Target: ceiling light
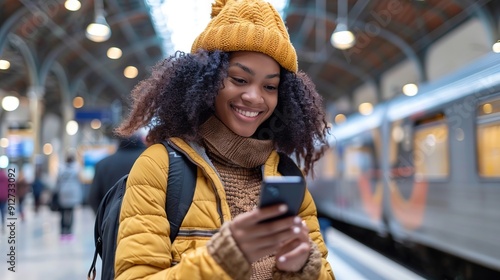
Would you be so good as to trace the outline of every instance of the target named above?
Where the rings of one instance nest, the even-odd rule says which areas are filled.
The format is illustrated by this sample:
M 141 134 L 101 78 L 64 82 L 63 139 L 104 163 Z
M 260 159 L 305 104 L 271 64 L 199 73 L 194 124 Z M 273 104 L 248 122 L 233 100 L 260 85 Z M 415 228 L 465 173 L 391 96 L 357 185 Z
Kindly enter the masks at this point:
M 366 102 L 359 105 L 358 109 L 361 114 L 366 116 L 371 114 L 373 111 L 373 106 L 371 103 L 367 102 Z
M 137 77 L 138 73 L 138 69 L 136 67 L 132 66 L 127 66 L 124 71 L 124 76 L 130 79 Z
M 0 70 L 6 70 L 10 68 L 10 62 L 6 60 L 0 59 Z
M 335 48 L 343 50 L 351 48 L 355 43 L 355 38 L 354 34 L 350 31 L 348 30 L 346 25 L 342 23 L 338 23 L 337 27 L 333 33 L 332 32 L 331 39 L 330 38 L 331 43 Z
M 90 40 L 97 42 L 101 42 L 105 41 L 109 39 L 111 35 L 111 31 L 110 27 L 106 21 L 104 14 L 105 12 L 103 6 L 102 0 L 98 0 L 100 1 L 95 1 L 95 21 L 87 26 L 86 31 L 86 37 Z
M 415 96 L 418 92 L 418 87 L 417 85 L 412 83 L 407 83 L 409 84 L 404 85 L 402 89 L 403 93 L 408 96 Z
M 47 155 L 49 155 L 53 153 L 53 148 L 52 144 L 48 143 L 47 143 L 43 145 L 43 149 L 42 149 L 44 154 Z
M 0 168 L 4 169 L 8 167 L 9 165 L 9 159 L 6 155 L 2 155 L 1 157 L 0 155 Z
M 337 114 L 335 117 L 335 122 L 337 125 L 342 123 L 346 121 L 347 118 L 346 117 L 344 114 Z
M 347 0 L 338 0 L 338 7 L 337 24 L 336 28 L 332 34 L 330 40 L 331 43 L 335 48 L 343 50 L 351 48 L 356 42 L 354 34 L 348 29 L 348 5 Z
M 106 21 L 104 15 L 101 14 L 96 16 L 95 21 L 87 26 L 86 31 L 86 37 L 90 40 L 91 40 L 95 42 L 103 42 L 109 39 L 111 35 L 111 31 L 109 26 Z
M 99 129 L 100 128 L 102 124 L 100 120 L 98 119 L 93 119 L 90 123 L 91 128 L 97 130 L 95 129 Z
M 0 147 L 5 148 L 7 148 L 9 146 L 9 142 L 8 138 L 1 138 L 0 141 Z
M 84 105 L 84 101 L 83 97 L 79 96 L 78 96 L 73 99 L 73 107 L 79 109 L 77 108 L 82 108 Z
M 496 53 L 500 53 L 500 40 L 498 40 L 492 47 L 493 51 Z
M 7 111 L 12 111 L 16 110 L 19 106 L 20 103 L 18 98 L 14 96 L 5 96 L 2 100 L 2 108 Z
M 77 0 L 66 0 L 64 4 L 65 8 L 70 11 L 76 11 L 80 9 L 81 7 L 81 3 Z
M 122 50 L 120 48 L 114 47 L 112 47 L 108 49 L 107 54 L 108 58 L 113 59 L 117 59 L 121 57 L 122 55 Z
M 66 127 L 66 133 L 69 135 L 74 135 L 78 132 L 79 126 L 77 122 L 73 120 L 71 120 L 67 122 Z

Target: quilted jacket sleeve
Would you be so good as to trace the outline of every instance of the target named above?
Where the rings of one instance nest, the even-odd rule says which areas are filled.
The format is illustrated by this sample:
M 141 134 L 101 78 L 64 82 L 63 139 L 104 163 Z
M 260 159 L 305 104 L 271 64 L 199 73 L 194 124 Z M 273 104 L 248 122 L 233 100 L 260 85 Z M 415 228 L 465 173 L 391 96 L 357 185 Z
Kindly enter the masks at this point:
M 169 237 L 169 225 L 164 208 L 166 196 L 165 187 L 168 171 L 168 157 L 162 145 L 153 145 L 138 158 L 130 173 L 121 210 L 115 262 L 115 279 L 121 280 L 130 279 L 231 279 L 210 255 L 207 251 L 206 246 L 200 247 L 186 255 L 182 259 L 177 265 L 171 268 L 171 245 Z
M 327 260 L 327 255 L 328 253 L 326 245 L 321 234 L 318 220 L 316 207 L 310 193 L 306 189 L 306 192 L 303 203 L 301 207 L 299 215 L 306 223 L 310 230 L 309 235 L 310 239 L 313 243 L 312 249 L 308 261 L 301 271 L 292 273 L 283 272 L 275 269 L 273 273 L 273 279 L 282 279 L 307 280 L 311 279 L 328 280 L 335 279 L 330 265 Z

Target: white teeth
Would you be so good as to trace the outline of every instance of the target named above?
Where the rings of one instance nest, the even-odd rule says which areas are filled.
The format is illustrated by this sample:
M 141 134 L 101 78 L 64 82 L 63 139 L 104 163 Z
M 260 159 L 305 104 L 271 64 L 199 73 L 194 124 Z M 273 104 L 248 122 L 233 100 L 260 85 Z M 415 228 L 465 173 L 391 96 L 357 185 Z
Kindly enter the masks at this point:
M 260 113 L 258 112 L 254 112 L 239 110 L 241 109 L 235 108 L 233 107 L 235 111 L 242 115 L 243 115 L 247 117 L 255 117 Z

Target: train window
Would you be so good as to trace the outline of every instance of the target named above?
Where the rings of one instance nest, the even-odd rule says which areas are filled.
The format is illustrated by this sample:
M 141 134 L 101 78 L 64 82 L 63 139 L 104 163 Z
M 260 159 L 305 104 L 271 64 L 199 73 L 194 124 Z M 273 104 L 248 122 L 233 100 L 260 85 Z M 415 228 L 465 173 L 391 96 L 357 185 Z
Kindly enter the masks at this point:
M 355 139 L 346 145 L 344 149 L 343 157 L 344 171 L 343 169 L 344 178 L 348 180 L 358 180 L 360 176 L 365 175 L 374 176 L 378 167 L 377 166 L 375 156 L 376 153 L 374 144 L 371 134 L 370 138 L 363 141 L 359 139 Z
M 366 147 L 362 147 L 350 146 L 346 148 L 344 161 L 345 165 L 345 179 L 353 179 L 357 180 L 368 167 L 372 165 L 372 160 L 369 149 Z
M 492 116 L 500 114 L 500 99 L 496 100 L 492 100 L 487 102 L 485 102 L 478 106 L 477 111 L 478 118 L 479 117 L 488 116 Z
M 488 178 L 500 178 L 500 99 L 496 100 L 485 102 L 478 106 L 477 111 L 478 118 L 477 119 L 478 124 L 477 127 L 477 151 L 478 171 L 480 176 Z
M 440 118 L 436 118 L 431 121 L 418 123 L 415 129 L 413 139 L 413 153 L 415 172 L 415 176 L 424 179 L 445 179 L 449 174 L 449 168 L 448 129 L 443 117 L 442 114 Z
M 314 172 L 320 177 L 326 179 L 333 179 L 337 177 L 337 168 L 338 170 L 337 161 L 336 146 L 332 146 L 334 147 L 329 147 L 325 150 L 324 154 L 315 165 Z

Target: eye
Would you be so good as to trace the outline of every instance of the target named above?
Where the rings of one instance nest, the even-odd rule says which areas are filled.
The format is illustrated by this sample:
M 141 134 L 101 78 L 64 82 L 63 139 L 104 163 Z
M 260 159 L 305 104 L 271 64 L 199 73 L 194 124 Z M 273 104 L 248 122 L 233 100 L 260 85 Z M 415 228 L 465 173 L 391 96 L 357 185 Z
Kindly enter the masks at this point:
M 243 79 L 242 79 L 235 77 L 231 77 L 231 78 L 233 81 L 234 82 L 237 84 L 244 84 L 247 82 Z
M 278 87 L 269 85 L 264 87 L 266 88 L 266 89 L 270 91 L 274 91 L 278 89 L 276 88 Z

